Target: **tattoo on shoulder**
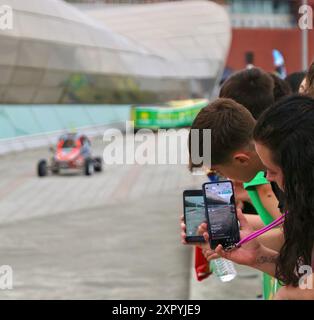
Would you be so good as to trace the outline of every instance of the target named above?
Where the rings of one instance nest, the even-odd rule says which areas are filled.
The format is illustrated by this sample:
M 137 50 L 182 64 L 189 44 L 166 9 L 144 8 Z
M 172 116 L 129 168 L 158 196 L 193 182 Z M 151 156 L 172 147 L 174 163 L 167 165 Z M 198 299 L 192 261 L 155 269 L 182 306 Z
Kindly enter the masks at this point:
M 260 256 L 262 257 L 258 257 L 256 261 L 258 264 L 271 263 L 276 263 L 277 261 L 277 257 L 275 256 Z

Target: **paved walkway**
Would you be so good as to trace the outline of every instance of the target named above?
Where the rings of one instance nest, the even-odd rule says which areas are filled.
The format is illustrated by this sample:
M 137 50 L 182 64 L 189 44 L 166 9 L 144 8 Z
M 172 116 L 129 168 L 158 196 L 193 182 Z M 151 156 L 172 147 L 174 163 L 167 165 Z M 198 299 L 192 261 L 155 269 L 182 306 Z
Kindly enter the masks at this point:
M 81 175 L 63 176 L 52 176 L 41 179 L 36 177 L 36 164 L 39 159 L 49 155 L 46 149 L 40 149 L 0 157 L 0 265 L 7 264 L 12 266 L 14 273 L 14 289 L 10 291 L 0 291 L 0 299 L 175 299 L 186 299 L 190 297 L 191 279 L 191 249 L 181 245 L 178 218 L 182 211 L 182 190 L 200 186 L 204 178 L 190 175 L 185 166 L 176 165 L 139 166 L 135 165 L 127 166 L 117 165 L 106 167 L 104 172 L 91 177 Z M 94 142 L 96 155 L 101 155 L 105 144 L 99 138 Z M 212 299 L 222 296 L 216 292 L 220 290 L 217 286 L 215 292 L 205 294 L 199 298 Z M 248 298 L 252 295 L 242 294 L 242 298 Z M 228 289 L 224 293 L 228 296 Z

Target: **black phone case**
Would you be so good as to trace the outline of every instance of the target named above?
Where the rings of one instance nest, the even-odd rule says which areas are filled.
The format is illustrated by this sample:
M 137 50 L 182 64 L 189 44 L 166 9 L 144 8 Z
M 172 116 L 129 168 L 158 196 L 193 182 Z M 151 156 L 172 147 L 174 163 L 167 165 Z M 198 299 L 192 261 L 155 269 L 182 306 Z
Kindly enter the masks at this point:
M 231 236 L 227 238 L 217 239 L 214 240 L 210 240 L 210 244 L 211 249 L 215 250 L 218 245 L 220 244 L 222 245 L 224 249 L 229 249 L 235 246 L 236 243 L 240 241 L 240 237 L 239 226 L 237 222 L 236 229 L 237 227 L 237 234 Z M 210 239 L 213 237 L 212 236 L 209 217 L 208 212 L 208 208 L 206 196 L 205 186 L 210 184 L 225 183 L 230 183 L 232 187 L 233 196 L 234 202 L 234 207 L 235 205 L 235 200 L 233 183 L 228 180 L 224 180 L 226 181 L 211 182 L 207 182 L 202 185 L 203 194 L 206 212 L 206 217 L 208 225 L 208 231 L 210 238 Z M 236 221 L 238 222 L 237 216 L 236 217 Z

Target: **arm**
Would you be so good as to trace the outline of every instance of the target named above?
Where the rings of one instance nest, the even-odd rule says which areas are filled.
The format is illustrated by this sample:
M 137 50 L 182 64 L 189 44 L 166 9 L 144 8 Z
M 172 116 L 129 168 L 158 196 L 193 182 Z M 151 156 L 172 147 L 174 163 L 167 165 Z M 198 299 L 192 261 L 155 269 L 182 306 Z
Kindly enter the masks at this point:
M 278 205 L 279 203 L 276 197 L 273 192 L 270 184 L 264 184 L 262 185 L 256 186 L 256 189 L 260 199 L 264 207 L 274 219 L 276 219 L 281 216 L 280 209 L 279 211 Z
M 248 266 L 250 266 L 261 271 L 266 273 L 274 277 L 275 275 L 276 266 L 276 262 L 278 257 L 278 252 L 261 245 L 259 249 L 257 251 L 255 260 L 252 264 L 248 264 Z
M 262 203 L 264 207 L 274 219 L 276 219 L 281 216 L 280 211 L 278 207 L 278 201 L 273 192 L 270 184 L 265 184 L 256 186 L 256 190 Z M 276 251 L 280 251 L 281 248 L 284 242 L 283 232 L 279 229 L 272 229 L 258 238 L 261 244 Z M 257 230 L 263 227 L 263 223 L 260 218 L 255 217 L 257 216 L 250 217 L 249 215 L 245 215 L 247 219 L 256 231 Z
M 248 222 L 252 228 L 256 231 L 264 227 L 264 224 L 259 216 L 255 214 L 244 214 L 245 217 Z
M 283 232 L 278 228 L 274 229 L 272 229 L 257 238 L 260 243 L 264 246 L 279 252 L 284 242 L 284 239 Z M 258 215 L 244 214 L 245 217 L 252 228 L 256 231 L 264 227 L 264 225 L 261 219 Z
M 279 289 L 274 298 L 274 300 L 314 300 L 314 288 L 313 290 L 314 284 L 314 280 L 313 276 L 308 276 L 306 281 L 310 281 L 311 286 L 312 284 L 312 289 L 302 289 L 298 287 L 286 286 Z
M 256 269 L 266 273 L 274 277 L 276 268 L 276 261 L 279 253 L 262 245 L 258 242 L 259 241 L 255 239 L 238 248 L 234 249 L 230 251 L 225 251 L 221 245 L 218 246 L 215 251 L 219 256 L 232 261 L 239 264 L 248 266 Z
M 279 252 L 284 243 L 284 237 L 283 233 L 280 228 L 276 228 L 270 230 L 266 233 L 262 235 L 257 238 L 260 243 L 266 247 L 267 247 L 278 252 Z

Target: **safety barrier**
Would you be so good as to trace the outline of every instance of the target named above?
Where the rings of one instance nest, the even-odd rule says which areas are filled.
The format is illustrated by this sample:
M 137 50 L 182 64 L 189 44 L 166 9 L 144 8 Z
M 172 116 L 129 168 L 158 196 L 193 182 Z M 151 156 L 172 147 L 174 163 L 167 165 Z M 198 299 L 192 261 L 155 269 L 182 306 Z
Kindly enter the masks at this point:
M 20 151 L 25 149 L 37 147 L 45 145 L 54 144 L 58 136 L 63 132 L 76 131 L 84 132 L 90 136 L 101 135 L 106 127 L 124 127 L 125 121 L 130 119 L 130 105 L 0 105 L 0 154 L 15 151 Z

